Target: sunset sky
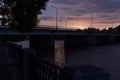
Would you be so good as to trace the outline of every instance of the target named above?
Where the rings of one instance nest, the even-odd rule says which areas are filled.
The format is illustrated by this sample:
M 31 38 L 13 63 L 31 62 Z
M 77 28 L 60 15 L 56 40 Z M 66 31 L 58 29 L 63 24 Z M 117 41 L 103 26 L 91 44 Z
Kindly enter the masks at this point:
M 57 8 L 58 14 L 58 26 L 62 28 L 66 28 L 66 18 L 67 20 L 67 28 L 82 29 L 86 28 L 91 27 L 95 27 L 101 29 L 109 27 L 114 27 L 120 24 L 120 0 L 49 0 L 48 5 L 47 3 L 47 7 L 46 9 L 48 10 L 43 11 L 43 14 L 39 16 L 40 20 L 39 24 L 42 25 L 47 25 L 55 27 L 56 23 L 55 24 L 56 20 L 56 9 Z M 93 22 L 93 26 L 92 25 L 92 20 Z M 55 6 L 53 7 L 51 6 Z M 55 7 L 56 7 L 55 9 L 54 7 Z

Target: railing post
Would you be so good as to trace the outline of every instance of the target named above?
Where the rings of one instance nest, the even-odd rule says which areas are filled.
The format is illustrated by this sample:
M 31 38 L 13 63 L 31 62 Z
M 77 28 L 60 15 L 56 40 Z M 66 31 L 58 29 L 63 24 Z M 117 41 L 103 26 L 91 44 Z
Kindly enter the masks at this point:
M 29 80 L 29 55 L 28 51 L 24 50 L 23 51 L 23 80 Z

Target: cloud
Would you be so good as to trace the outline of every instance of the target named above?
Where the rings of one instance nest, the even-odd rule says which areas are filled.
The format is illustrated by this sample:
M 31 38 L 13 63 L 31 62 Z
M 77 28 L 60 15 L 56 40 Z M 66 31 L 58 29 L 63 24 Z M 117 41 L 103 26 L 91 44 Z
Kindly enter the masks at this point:
M 69 5 L 78 4 L 76 2 L 79 0 L 51 0 L 51 3 L 57 4 L 61 4 L 63 5 L 66 4 L 64 5 Z
M 54 21 L 56 19 L 54 17 L 48 16 L 39 16 L 37 17 L 41 20 L 48 21 Z
M 49 0 L 48 6 L 47 10 L 48 8 L 48 14 L 44 15 L 45 16 L 41 17 L 41 20 L 54 21 L 55 19 L 55 9 L 50 7 L 52 5 L 56 6 L 58 9 L 58 16 L 61 22 L 63 21 L 63 22 L 65 21 L 65 17 L 68 16 L 69 16 L 69 20 L 72 21 L 73 19 L 73 21 L 77 20 L 90 21 L 90 20 L 92 16 L 90 15 L 93 15 L 93 17 L 95 21 L 95 23 L 110 23 L 111 21 L 112 20 L 117 23 L 119 23 L 120 15 L 119 17 L 120 9 L 120 0 Z M 62 18 L 59 17 L 64 17 Z M 46 16 L 47 15 L 47 18 Z
M 93 13 L 113 13 L 119 11 L 120 4 L 119 6 L 120 2 L 119 0 L 58 0 L 54 1 L 56 0 L 51 0 L 52 3 L 61 5 L 61 9 L 73 12 L 75 12 L 73 13 L 78 15 L 78 14 Z M 70 6 L 65 6 L 65 7 L 62 5 L 68 5 Z

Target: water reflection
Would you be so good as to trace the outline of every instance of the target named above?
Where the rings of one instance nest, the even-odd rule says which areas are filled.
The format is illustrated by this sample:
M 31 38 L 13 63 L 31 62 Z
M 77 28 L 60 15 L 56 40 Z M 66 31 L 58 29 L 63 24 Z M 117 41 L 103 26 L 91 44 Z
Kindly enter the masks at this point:
M 59 40 L 56 40 L 55 43 L 55 64 L 59 66 L 60 67 L 64 67 L 65 63 L 65 59 L 64 48 L 64 41 L 60 40 L 62 41 Z

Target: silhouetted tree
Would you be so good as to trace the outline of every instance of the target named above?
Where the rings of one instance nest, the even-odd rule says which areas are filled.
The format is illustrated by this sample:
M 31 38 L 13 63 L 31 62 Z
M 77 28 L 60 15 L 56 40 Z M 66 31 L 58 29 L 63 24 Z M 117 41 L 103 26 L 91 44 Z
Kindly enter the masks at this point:
M 86 31 L 91 32 L 99 32 L 99 29 L 95 28 L 92 28 L 90 27 L 86 29 Z
M 105 28 L 100 31 L 102 32 L 107 32 L 107 29 Z
M 118 25 L 118 26 L 114 28 L 115 32 L 119 32 L 120 34 L 120 25 Z
M 110 27 L 109 27 L 107 31 L 110 32 L 114 32 L 114 28 Z
M 0 0 L 0 17 L 1 15 L 0 19 L 1 25 L 3 25 L 4 26 L 7 22 L 6 16 L 8 13 L 8 9 L 4 3 L 4 0 Z
M 1 6 L 2 5 L 5 7 L 3 8 L 7 10 L 6 12 L 8 13 L 4 13 L 5 17 L 6 15 L 9 23 L 9 26 L 12 27 L 12 28 L 22 32 L 26 32 L 31 31 L 33 30 L 37 23 L 37 15 L 42 13 L 41 10 L 44 9 L 45 9 L 46 5 L 46 3 L 49 1 L 47 0 L 0 0 L 0 1 L 2 4 L 0 5 L 1 12 L 3 7 Z
M 1 19 L 1 25 L 4 26 L 5 26 L 5 25 L 7 22 L 6 18 L 4 17 L 2 18 Z

